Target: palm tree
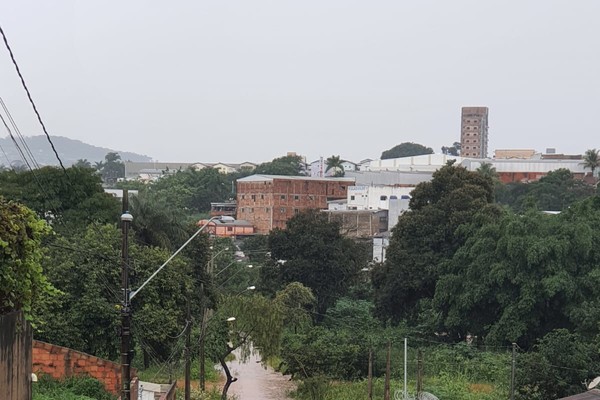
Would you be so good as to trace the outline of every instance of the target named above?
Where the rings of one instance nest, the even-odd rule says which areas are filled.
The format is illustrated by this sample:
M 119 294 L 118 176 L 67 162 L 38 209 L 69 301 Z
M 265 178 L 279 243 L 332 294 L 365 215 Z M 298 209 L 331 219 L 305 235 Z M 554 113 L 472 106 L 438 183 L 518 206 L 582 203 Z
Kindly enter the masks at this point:
M 86 159 L 78 159 L 76 163 L 72 166 L 83 168 L 92 168 L 92 166 L 90 162 Z
M 479 168 L 477 168 L 477 172 L 483 176 L 491 179 L 495 182 L 498 178 L 498 174 L 495 168 L 491 163 L 487 163 L 483 162 Z
M 149 246 L 156 246 L 172 250 L 178 247 L 185 239 L 188 235 L 185 223 L 181 214 L 173 207 L 168 204 L 167 200 L 157 195 L 154 195 L 147 192 L 143 192 L 138 195 L 130 197 L 130 210 L 135 217 L 132 225 L 135 232 L 136 239 L 142 243 Z
M 583 163 L 584 169 L 586 168 L 590 168 L 592 173 L 592 176 L 594 176 L 594 172 L 596 168 L 600 166 L 600 150 L 594 149 L 587 149 L 583 157 Z
M 326 162 L 327 166 L 326 171 L 327 173 L 332 168 L 334 172 L 334 176 L 339 177 L 344 176 L 345 171 L 344 171 L 342 163 L 343 163 L 343 160 L 341 160 L 340 156 L 336 156 L 332 155 L 331 157 L 327 158 Z

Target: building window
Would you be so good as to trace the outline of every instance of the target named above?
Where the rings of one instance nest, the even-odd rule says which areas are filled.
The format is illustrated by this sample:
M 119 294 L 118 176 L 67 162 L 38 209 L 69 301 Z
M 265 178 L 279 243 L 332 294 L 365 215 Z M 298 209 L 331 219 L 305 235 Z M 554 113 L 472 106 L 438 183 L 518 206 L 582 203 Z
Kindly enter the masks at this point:
M 265 208 L 265 212 L 269 212 L 271 210 L 268 208 L 269 207 Z
M 351 195 L 350 198 L 350 200 L 355 200 L 355 196 L 353 195 Z
M 342 185 L 341 188 L 343 190 L 347 189 L 346 188 L 346 187 Z
M 285 200 L 286 198 L 286 196 L 284 195 L 282 195 L 280 196 L 281 200 Z
M 230 232 L 234 231 L 233 230 L 233 227 L 229 227 L 231 226 L 227 227 L 227 231 Z
M 379 222 L 383 223 L 387 222 L 387 217 L 383 216 L 382 216 L 380 217 L 379 218 Z
M 254 212 L 253 208 L 249 208 L 249 212 L 252 213 Z
M 386 195 L 382 195 L 381 197 L 380 195 L 380 200 L 383 201 L 387 200 L 387 196 Z
M 294 200 L 299 200 L 299 196 L 298 195 L 294 195 Z
M 286 211 L 285 207 L 281 207 L 283 208 L 280 208 L 280 213 L 285 213 Z
M 313 199 L 314 201 L 314 196 L 312 195 L 310 195 L 309 194 L 308 199 L 312 201 Z
M 242 200 L 245 199 L 245 195 L 242 194 L 241 197 Z
M 256 199 L 256 195 L 251 195 L 251 198 L 254 202 Z
M 264 194 L 261 194 L 261 199 L 265 200 L 264 199 Z
M 299 213 L 299 209 L 298 208 L 294 208 L 294 214 L 298 214 Z

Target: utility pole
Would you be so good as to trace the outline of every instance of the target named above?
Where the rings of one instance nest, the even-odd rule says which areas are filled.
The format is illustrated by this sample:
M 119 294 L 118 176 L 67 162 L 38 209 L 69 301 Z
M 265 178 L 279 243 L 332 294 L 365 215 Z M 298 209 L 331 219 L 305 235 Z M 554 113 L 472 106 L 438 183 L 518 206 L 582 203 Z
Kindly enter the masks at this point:
M 202 281 L 200 285 L 200 319 L 201 327 L 200 332 L 199 355 L 199 359 L 200 389 L 204 392 L 206 388 L 205 381 L 205 347 L 206 325 L 206 317 L 204 289 L 204 282 Z M 204 280 L 206 275 L 204 273 L 201 279 Z
M 190 400 L 191 396 L 191 387 L 190 383 L 191 375 L 191 329 L 192 325 L 191 321 L 190 302 L 190 294 L 188 289 L 187 293 L 186 328 L 185 327 L 186 332 L 185 355 L 185 400 Z
M 423 390 L 423 364 L 422 353 L 421 349 L 418 349 L 417 356 L 417 397 L 418 399 Z
M 510 400 L 514 400 L 515 396 L 515 383 L 516 361 L 516 349 L 517 345 L 516 343 L 512 343 L 512 358 L 511 371 L 511 375 Z
M 408 362 L 407 358 L 408 354 L 408 345 L 407 338 L 404 338 L 404 398 L 405 400 L 408 398 L 407 377 L 407 368 Z
M 373 369 L 373 354 L 372 347 L 369 348 L 368 370 L 368 400 L 372 400 L 373 398 L 373 385 L 372 381 Z
M 121 267 L 121 284 L 123 295 L 121 311 L 121 400 L 131 400 L 130 381 L 130 363 L 131 359 L 130 355 L 131 331 L 131 314 L 129 294 L 129 270 L 128 247 L 128 237 L 129 225 L 134 219 L 128 211 L 128 191 L 124 188 L 123 193 L 122 213 L 121 217 L 122 227 L 122 243 L 121 256 L 122 260 Z
M 391 340 L 388 340 L 387 349 L 386 371 L 384 387 L 384 400 L 390 400 L 390 390 L 391 368 Z

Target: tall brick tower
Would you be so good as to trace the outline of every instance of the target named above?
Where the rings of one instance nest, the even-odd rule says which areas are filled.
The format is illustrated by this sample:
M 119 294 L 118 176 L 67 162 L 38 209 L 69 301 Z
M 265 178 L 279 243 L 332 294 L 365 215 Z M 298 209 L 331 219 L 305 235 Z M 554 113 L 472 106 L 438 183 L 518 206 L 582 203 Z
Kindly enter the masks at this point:
M 461 157 L 483 158 L 487 158 L 488 144 L 488 107 L 462 107 L 461 134 Z

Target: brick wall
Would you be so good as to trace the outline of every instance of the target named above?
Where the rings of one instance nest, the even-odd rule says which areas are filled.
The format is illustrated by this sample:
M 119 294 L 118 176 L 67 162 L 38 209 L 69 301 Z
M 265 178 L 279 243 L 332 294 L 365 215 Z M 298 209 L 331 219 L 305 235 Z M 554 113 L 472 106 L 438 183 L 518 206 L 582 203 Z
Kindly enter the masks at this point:
M 327 209 L 327 200 L 347 198 L 347 188 L 355 183 L 353 179 L 345 180 L 341 179 L 333 180 L 308 178 L 304 179 L 297 177 L 289 178 L 277 177 L 269 180 L 259 181 L 238 181 L 237 186 L 238 219 L 246 220 L 253 224 L 258 234 L 268 234 L 272 228 L 285 228 L 287 221 L 300 211 L 308 209 Z
M 121 366 L 119 364 L 71 349 L 34 340 L 32 348 L 33 372 L 46 374 L 58 379 L 75 375 L 88 375 L 101 381 L 109 392 L 115 394 L 119 394 L 121 386 Z M 132 368 L 132 376 L 138 375 L 136 371 Z

